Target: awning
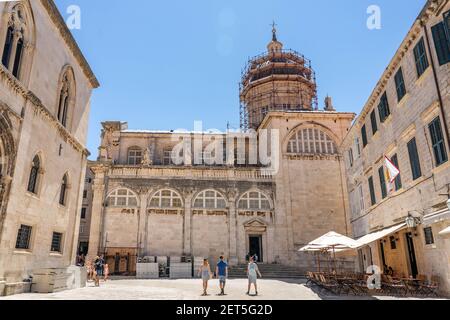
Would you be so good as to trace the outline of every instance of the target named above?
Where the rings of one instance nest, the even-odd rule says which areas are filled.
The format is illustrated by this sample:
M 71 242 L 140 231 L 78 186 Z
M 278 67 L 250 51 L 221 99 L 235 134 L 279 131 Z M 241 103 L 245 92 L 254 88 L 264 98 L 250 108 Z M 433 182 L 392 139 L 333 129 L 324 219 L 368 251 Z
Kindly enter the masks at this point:
M 381 239 L 391 234 L 406 228 L 406 223 L 404 223 L 388 228 L 372 233 L 366 235 L 362 237 L 357 240 L 358 244 L 358 248 L 360 248 L 380 239 Z
M 438 233 L 441 235 L 450 235 L 450 226 L 446 228 L 440 232 Z

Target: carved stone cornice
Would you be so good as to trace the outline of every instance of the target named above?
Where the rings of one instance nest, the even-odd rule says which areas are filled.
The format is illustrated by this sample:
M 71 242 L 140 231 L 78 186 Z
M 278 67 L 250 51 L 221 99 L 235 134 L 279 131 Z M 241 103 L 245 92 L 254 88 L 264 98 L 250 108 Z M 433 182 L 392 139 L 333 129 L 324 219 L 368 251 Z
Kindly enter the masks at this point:
M 55 4 L 53 0 L 41 0 L 42 4 L 47 11 L 52 21 L 56 26 L 60 33 L 61 37 L 62 37 L 76 59 L 90 83 L 93 88 L 98 88 L 100 85 L 88 63 L 81 51 L 78 45 L 72 35 L 59 11 Z

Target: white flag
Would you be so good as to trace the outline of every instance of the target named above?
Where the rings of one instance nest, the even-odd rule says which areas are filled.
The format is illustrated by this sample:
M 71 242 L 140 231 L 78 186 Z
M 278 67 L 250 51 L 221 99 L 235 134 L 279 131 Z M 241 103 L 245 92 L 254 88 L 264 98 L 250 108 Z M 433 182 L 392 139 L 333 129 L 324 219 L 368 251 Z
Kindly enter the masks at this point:
M 400 171 L 392 162 L 389 158 L 385 156 L 384 164 L 385 168 L 386 181 L 388 192 L 391 192 L 394 188 L 394 184 L 395 180 L 400 173 Z

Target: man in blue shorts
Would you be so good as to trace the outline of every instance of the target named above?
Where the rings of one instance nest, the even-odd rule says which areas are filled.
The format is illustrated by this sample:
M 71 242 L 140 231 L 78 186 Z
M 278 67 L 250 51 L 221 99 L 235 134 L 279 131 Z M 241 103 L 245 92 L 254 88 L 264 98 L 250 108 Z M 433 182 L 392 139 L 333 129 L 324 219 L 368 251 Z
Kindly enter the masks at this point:
M 228 276 L 228 264 L 224 261 L 224 257 L 222 256 L 220 256 L 220 260 L 217 264 L 216 271 L 216 276 L 219 278 L 220 286 L 221 291 L 219 295 L 221 296 L 225 295 L 224 289 L 225 289 L 226 280 Z

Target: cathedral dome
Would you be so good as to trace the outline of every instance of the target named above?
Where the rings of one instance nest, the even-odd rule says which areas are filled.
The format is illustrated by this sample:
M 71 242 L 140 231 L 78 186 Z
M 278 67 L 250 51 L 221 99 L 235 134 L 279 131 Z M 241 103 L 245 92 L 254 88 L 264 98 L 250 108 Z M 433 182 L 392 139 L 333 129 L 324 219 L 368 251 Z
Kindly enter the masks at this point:
M 242 73 L 242 77 L 240 86 L 241 114 L 241 128 L 246 129 L 251 128 L 256 129 L 269 111 L 296 111 L 313 110 L 317 109 L 317 90 L 315 78 L 315 74 L 311 66 L 311 62 L 301 54 L 293 50 L 287 49 L 283 49 L 283 44 L 278 41 L 275 25 L 272 30 L 272 39 L 267 47 L 268 51 L 255 57 L 251 58 Z

